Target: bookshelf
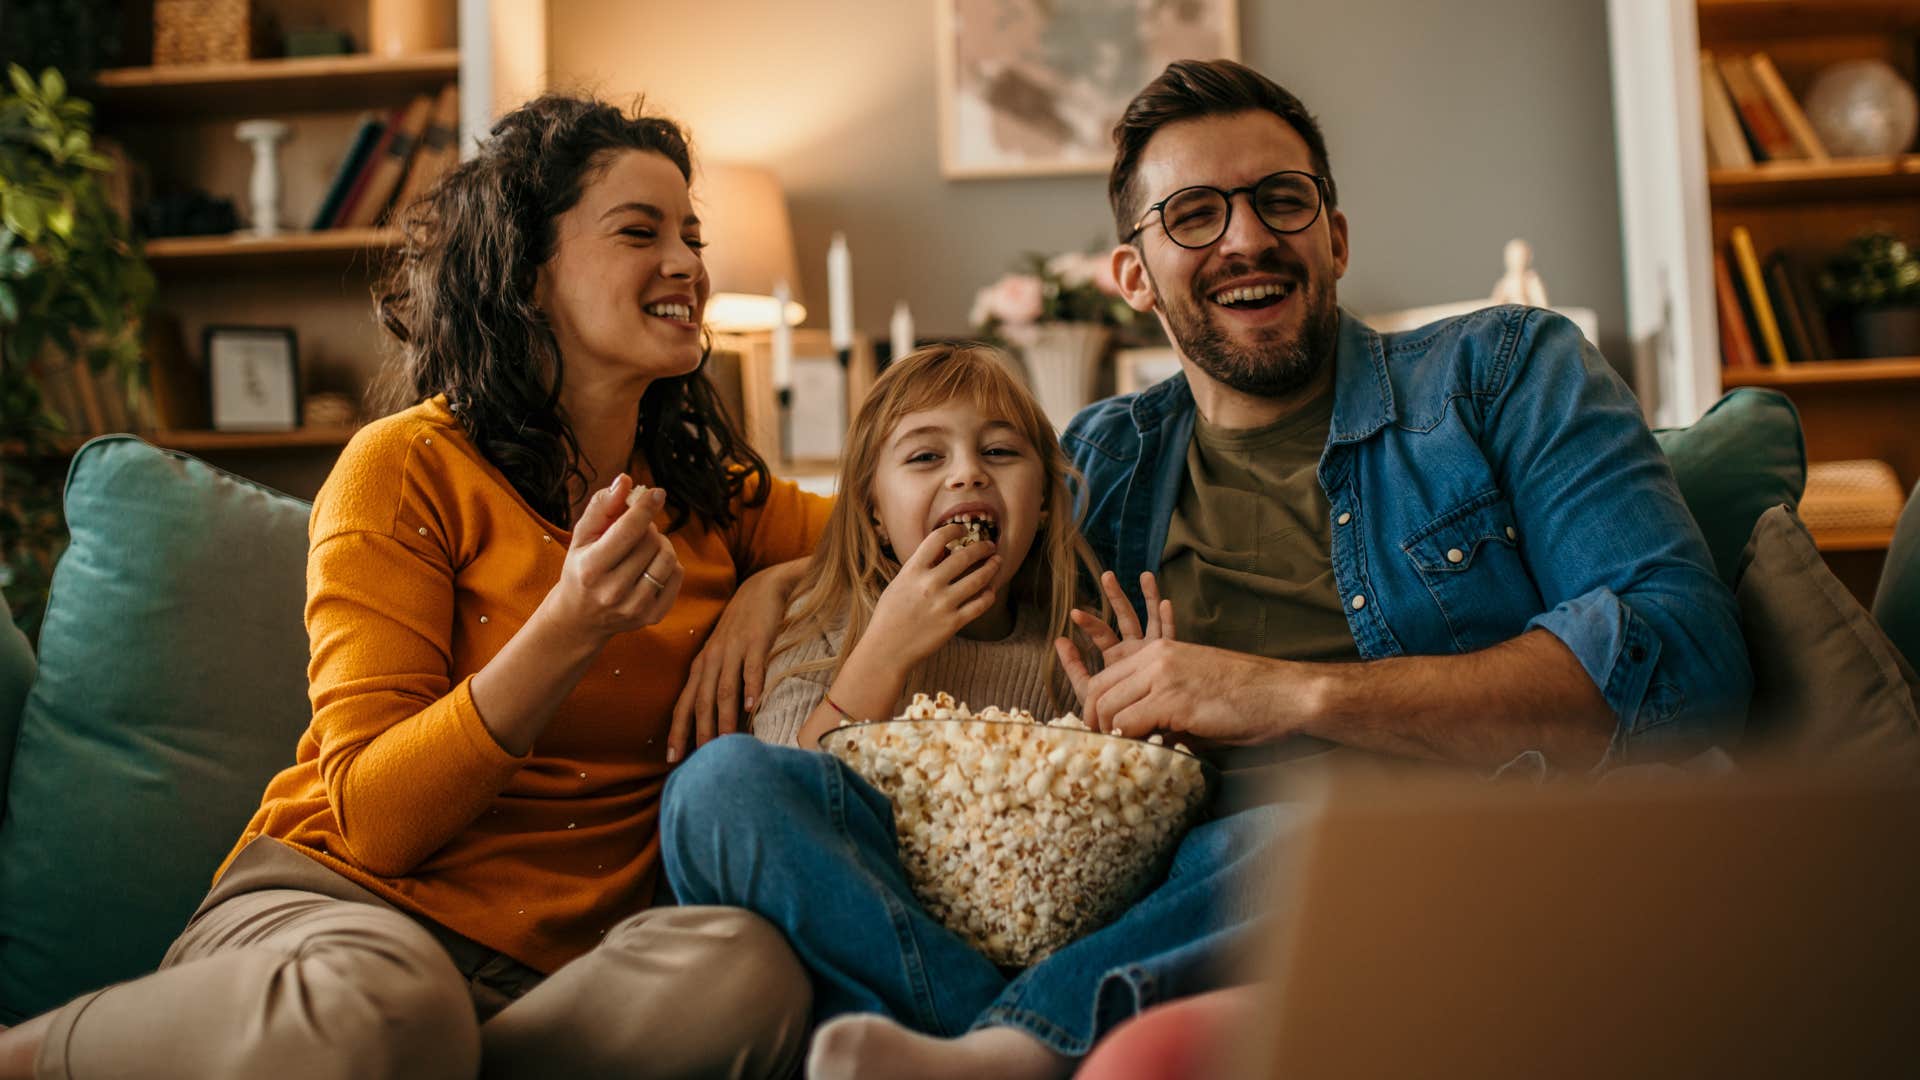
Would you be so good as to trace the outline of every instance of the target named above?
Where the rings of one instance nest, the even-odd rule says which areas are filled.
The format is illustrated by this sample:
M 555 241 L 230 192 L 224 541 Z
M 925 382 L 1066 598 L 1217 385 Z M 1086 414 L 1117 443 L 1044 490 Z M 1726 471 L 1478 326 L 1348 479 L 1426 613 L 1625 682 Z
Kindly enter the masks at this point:
M 1876 157 L 1762 161 L 1750 167 L 1705 169 L 1705 231 L 1714 252 L 1726 253 L 1736 228 L 1746 230 L 1763 265 L 1773 252 L 1785 252 L 1809 273 L 1815 272 L 1861 232 L 1883 230 L 1920 244 L 1920 152 Z M 1754 386 L 1777 389 L 1791 397 L 1801 416 L 1809 461 L 1872 458 L 1889 462 L 1906 490 L 1920 482 L 1920 439 L 1912 435 L 1920 414 L 1920 356 L 1864 358 L 1849 343 L 1849 326 L 1815 311 L 1832 335 L 1837 359 L 1794 361 L 1782 369 L 1767 365 L 1763 346 L 1760 367 L 1725 365 L 1718 343 L 1695 362 L 1711 366 L 1719 387 Z M 1802 105 L 1817 74 L 1836 62 L 1857 59 L 1884 60 L 1912 84 L 1920 66 L 1920 4 L 1910 0 L 1694 0 L 1698 48 L 1721 58 L 1767 54 L 1790 96 Z M 1869 603 L 1891 538 L 1891 529 L 1816 533 L 1816 540 L 1836 574 Z M 1701 121 L 1691 133 L 1713 157 L 1711 88 L 1702 86 Z
M 203 332 L 210 324 L 293 328 L 303 393 L 344 393 L 368 420 L 374 414 L 366 392 L 391 353 L 371 311 L 374 286 L 401 244 L 399 231 L 385 226 L 308 230 L 367 114 L 388 120 L 403 106 L 457 84 L 461 100 L 456 146 L 468 142 L 458 131 L 484 130 L 491 117 L 541 90 L 545 36 L 526 31 L 546 21 L 546 0 L 521 0 L 506 15 L 485 4 L 458 2 L 456 47 L 395 56 L 358 54 L 152 66 L 151 0 L 126 0 L 129 30 L 123 65 L 100 71 L 74 93 L 95 103 L 97 132 L 122 146 L 151 193 L 196 190 L 232 200 L 243 221 L 251 217 L 252 148 L 237 138 L 236 124 L 251 119 L 281 120 L 292 130 L 279 149 L 281 234 L 265 239 L 244 234 L 155 238 L 143 245 L 157 282 L 153 310 L 179 329 L 175 338 L 150 340 L 150 356 L 170 370 L 169 386 L 204 384 Z M 222 467 L 308 498 L 316 491 L 355 427 L 314 427 L 282 432 L 171 430 L 161 415 L 158 429 L 138 433 L 156 445 L 205 457 Z M 370 39 L 370 9 L 365 0 L 254 0 L 254 15 L 281 26 L 334 28 L 363 44 Z M 88 438 L 80 434 L 55 440 L 55 451 L 68 455 Z M 80 422 L 75 431 L 111 430 L 126 419 Z

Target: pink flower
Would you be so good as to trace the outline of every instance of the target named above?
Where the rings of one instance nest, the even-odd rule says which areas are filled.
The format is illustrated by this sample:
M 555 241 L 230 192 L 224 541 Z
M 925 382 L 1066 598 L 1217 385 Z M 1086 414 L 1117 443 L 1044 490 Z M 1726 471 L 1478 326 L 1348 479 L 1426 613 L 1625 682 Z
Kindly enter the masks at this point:
M 1044 301 L 1042 283 L 1037 276 L 1026 274 L 1009 274 L 977 294 L 971 315 L 975 325 L 983 325 L 990 317 L 1008 325 L 1030 325 L 1040 317 Z

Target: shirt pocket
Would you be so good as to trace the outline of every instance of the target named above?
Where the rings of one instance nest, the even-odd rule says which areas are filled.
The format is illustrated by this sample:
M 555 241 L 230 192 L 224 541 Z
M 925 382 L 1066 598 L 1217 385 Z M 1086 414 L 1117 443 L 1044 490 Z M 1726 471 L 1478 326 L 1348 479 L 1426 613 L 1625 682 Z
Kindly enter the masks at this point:
M 1521 540 L 1510 501 L 1500 491 L 1488 491 L 1473 497 L 1447 511 L 1405 540 L 1401 545 L 1444 620 L 1457 650 L 1463 652 L 1490 646 L 1518 635 L 1539 609 L 1538 593 L 1518 551 Z

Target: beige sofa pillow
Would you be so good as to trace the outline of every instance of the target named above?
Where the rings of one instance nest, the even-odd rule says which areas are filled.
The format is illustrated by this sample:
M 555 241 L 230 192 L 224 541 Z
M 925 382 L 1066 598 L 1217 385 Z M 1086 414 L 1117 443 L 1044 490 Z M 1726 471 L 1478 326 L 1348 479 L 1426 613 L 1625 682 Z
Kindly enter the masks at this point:
M 1920 777 L 1920 680 L 1873 619 L 1826 566 L 1805 527 L 1789 508 L 1779 505 L 1761 515 L 1744 551 L 1735 592 L 1756 682 L 1747 735 L 1749 750 L 1783 755 L 1796 762 L 1862 768 Z

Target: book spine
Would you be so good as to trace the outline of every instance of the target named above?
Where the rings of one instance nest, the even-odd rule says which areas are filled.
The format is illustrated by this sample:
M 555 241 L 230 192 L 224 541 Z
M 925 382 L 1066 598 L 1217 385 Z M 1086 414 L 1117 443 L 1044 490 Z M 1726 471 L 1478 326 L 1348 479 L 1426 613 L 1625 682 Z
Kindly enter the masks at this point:
M 1768 160 L 1793 160 L 1801 156 L 1798 148 L 1768 103 L 1744 57 L 1725 57 L 1719 61 L 1727 86 L 1748 133 L 1764 158 Z
M 1780 253 L 1776 252 L 1766 261 L 1765 270 L 1769 300 L 1778 315 L 1790 362 L 1804 362 L 1814 358 L 1805 315 L 1800 309 L 1791 288 Z
M 1711 52 L 1702 50 L 1700 61 L 1700 76 L 1702 91 L 1703 117 L 1712 167 L 1731 169 L 1745 169 L 1753 167 L 1754 161 L 1718 65 Z
M 310 225 L 311 230 L 318 231 L 328 228 L 338 212 L 352 183 L 359 173 L 380 129 L 380 122 L 370 115 L 363 118 L 349 142 L 344 156 Z
M 1785 369 L 1789 363 L 1787 351 L 1775 315 L 1768 301 L 1766 286 L 1750 232 L 1743 226 L 1734 226 L 1730 238 L 1742 282 L 1746 290 L 1760 334 L 1760 340 L 1770 365 L 1777 369 Z
M 1831 157 L 1800 105 L 1790 92 L 1770 57 L 1763 51 L 1752 55 L 1749 62 L 1756 81 L 1804 158 L 1816 162 L 1829 162 Z
M 1724 253 L 1716 252 L 1714 256 L 1715 287 L 1718 315 L 1723 345 L 1723 365 L 1729 367 L 1752 368 L 1760 366 L 1745 313 Z

